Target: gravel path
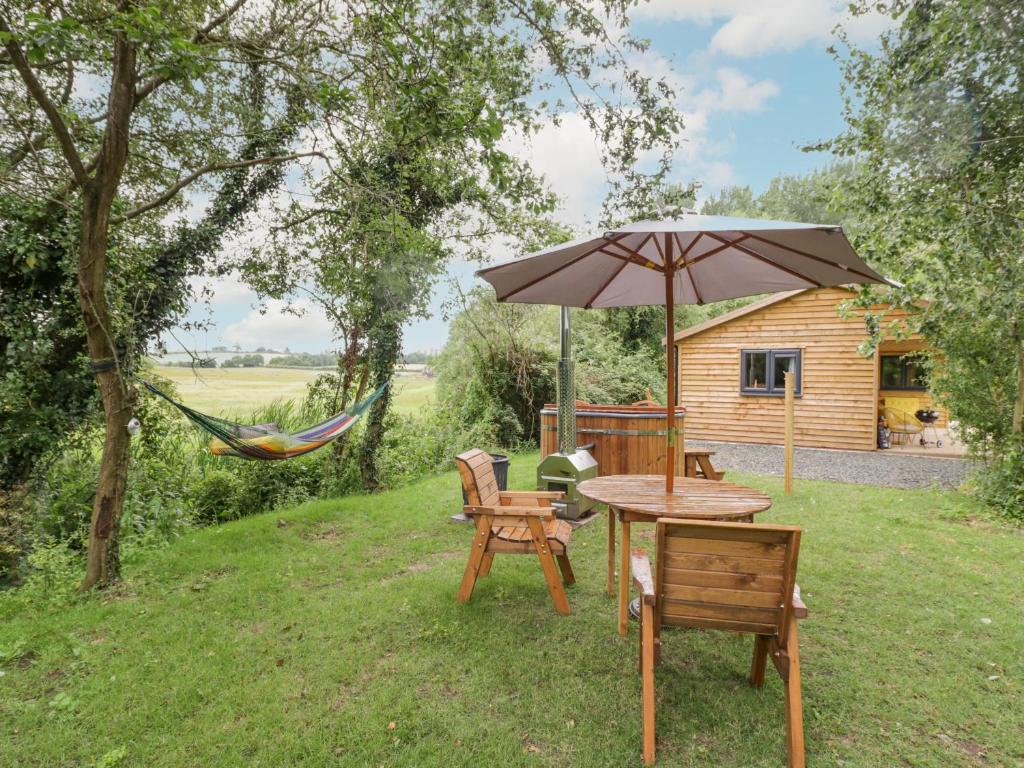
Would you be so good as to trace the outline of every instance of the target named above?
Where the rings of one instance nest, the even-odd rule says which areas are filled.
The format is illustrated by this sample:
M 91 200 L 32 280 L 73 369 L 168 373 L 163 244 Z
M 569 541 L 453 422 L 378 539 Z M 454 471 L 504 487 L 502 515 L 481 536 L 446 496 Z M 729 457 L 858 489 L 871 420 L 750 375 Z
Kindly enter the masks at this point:
M 805 448 L 797 447 L 794 458 L 794 476 L 798 478 L 828 480 L 900 488 L 956 488 L 961 484 L 969 465 L 965 459 L 898 455 L 883 451 L 851 451 Z M 686 448 L 698 450 L 712 450 L 717 453 L 711 459 L 716 469 L 733 470 L 755 473 L 783 475 L 783 447 L 774 445 L 747 444 L 686 440 Z

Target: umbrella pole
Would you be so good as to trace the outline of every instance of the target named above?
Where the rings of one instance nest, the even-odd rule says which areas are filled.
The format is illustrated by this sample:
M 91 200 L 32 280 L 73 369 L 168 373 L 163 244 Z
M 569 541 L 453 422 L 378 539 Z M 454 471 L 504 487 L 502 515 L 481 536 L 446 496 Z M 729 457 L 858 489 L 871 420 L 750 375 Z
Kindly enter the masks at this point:
M 666 351 L 667 390 L 666 432 L 667 442 L 665 487 L 668 494 L 673 493 L 676 443 L 675 424 L 675 379 L 676 375 L 674 357 L 674 267 L 672 253 L 673 237 L 666 235 L 665 268 Z

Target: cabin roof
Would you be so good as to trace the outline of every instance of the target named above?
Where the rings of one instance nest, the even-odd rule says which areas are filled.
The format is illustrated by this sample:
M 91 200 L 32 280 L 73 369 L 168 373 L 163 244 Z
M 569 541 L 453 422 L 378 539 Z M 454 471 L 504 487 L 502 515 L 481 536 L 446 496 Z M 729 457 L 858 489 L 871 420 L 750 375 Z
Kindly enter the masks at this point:
M 814 288 L 808 288 L 776 293 L 757 301 L 677 332 L 674 337 L 675 343 L 736 319 L 756 312 L 767 307 L 787 300 L 795 296 L 811 291 L 820 289 Z M 850 290 L 845 287 L 841 290 Z

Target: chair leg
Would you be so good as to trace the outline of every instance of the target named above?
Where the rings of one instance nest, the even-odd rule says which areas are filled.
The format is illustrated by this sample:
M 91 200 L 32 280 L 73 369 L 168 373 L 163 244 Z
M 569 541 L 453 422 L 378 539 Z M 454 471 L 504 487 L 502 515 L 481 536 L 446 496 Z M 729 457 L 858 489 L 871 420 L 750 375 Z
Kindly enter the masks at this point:
M 785 681 L 785 696 L 787 731 L 788 768 L 805 768 L 805 753 L 802 705 L 799 646 L 796 619 L 792 618 L 787 638 L 788 677 Z
M 556 556 L 557 561 L 562 575 L 563 583 L 568 586 L 569 585 L 575 584 L 575 576 L 569 559 L 567 553 Z
M 478 575 L 480 577 L 485 577 L 489 575 L 494 557 L 494 553 L 485 553 L 481 563 L 480 569 Z
M 467 602 L 471 597 L 484 559 L 491 530 L 491 515 L 477 515 L 476 520 L 476 532 L 472 541 L 470 555 L 456 599 L 458 603 Z
M 753 687 L 758 688 L 763 687 L 768 650 L 768 637 L 763 635 L 756 635 L 755 640 L 753 657 L 750 675 L 750 682 Z
M 556 612 L 564 615 L 568 615 L 571 611 L 566 594 L 552 555 L 545 531 L 539 518 L 529 517 L 528 522 L 534 544 Z
M 656 754 L 655 727 L 655 701 L 654 678 L 655 655 L 654 642 L 654 619 L 652 606 L 644 602 L 641 611 L 641 669 L 642 691 L 642 744 L 644 765 L 654 764 Z

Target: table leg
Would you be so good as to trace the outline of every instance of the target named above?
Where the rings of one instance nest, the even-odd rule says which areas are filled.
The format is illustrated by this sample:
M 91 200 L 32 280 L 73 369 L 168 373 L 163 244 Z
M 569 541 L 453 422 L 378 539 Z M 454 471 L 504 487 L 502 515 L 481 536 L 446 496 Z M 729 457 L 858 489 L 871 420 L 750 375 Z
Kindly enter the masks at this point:
M 684 472 L 686 477 L 696 478 L 696 457 L 693 455 L 685 455 L 684 462 Z
M 608 597 L 615 597 L 615 551 L 616 545 L 615 522 L 615 509 L 609 506 L 608 511 L 608 531 L 607 554 L 607 584 L 606 586 Z
M 630 557 L 630 523 L 625 520 L 621 520 L 622 533 L 619 584 L 618 629 L 621 636 L 627 635 L 628 619 Z

